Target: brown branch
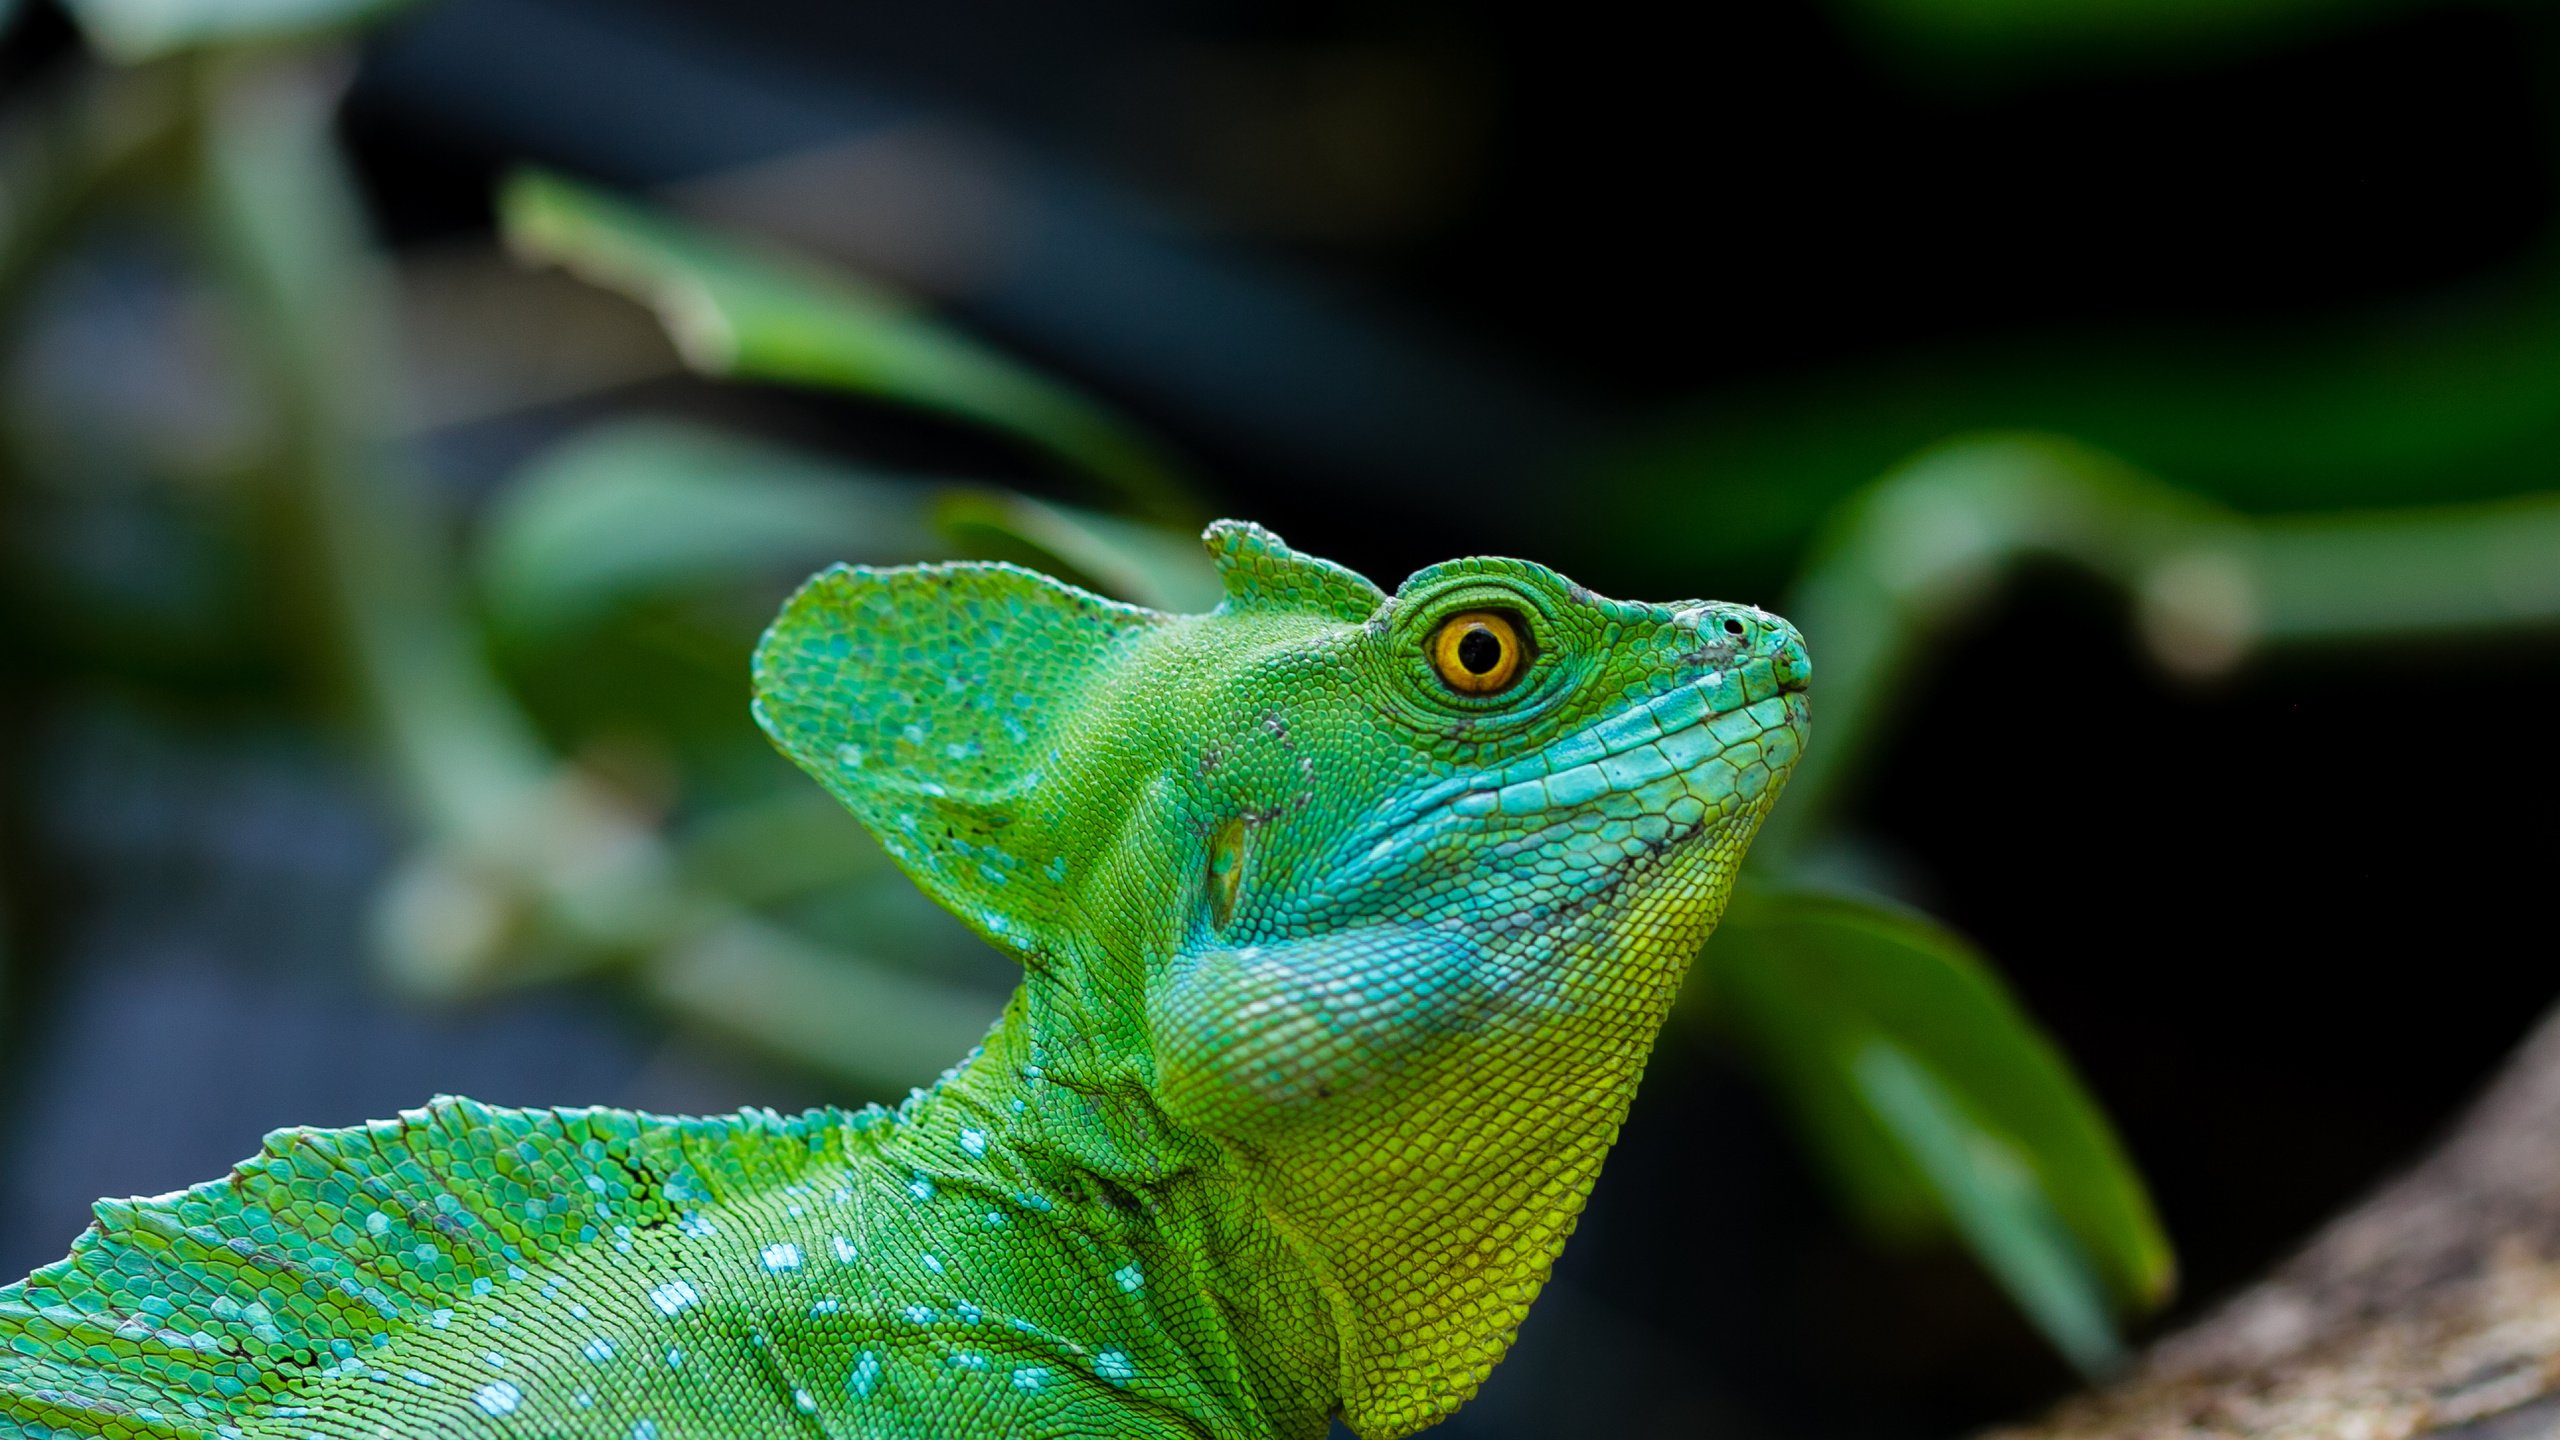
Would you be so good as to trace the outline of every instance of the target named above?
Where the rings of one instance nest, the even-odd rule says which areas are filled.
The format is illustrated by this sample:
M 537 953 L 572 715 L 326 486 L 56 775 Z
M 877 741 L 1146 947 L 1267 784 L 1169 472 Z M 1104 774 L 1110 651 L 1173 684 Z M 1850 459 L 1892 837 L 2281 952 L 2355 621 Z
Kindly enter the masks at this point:
M 2560 1434 L 2560 1011 L 2546 1018 L 2447 1142 L 2418 1167 L 2324 1229 L 2294 1259 L 2202 1321 L 2156 1346 L 2132 1375 L 2108 1390 L 2072 1401 L 2033 1426 L 2006 1431 L 1992 1440 L 2421 1440 L 2536 1440 Z

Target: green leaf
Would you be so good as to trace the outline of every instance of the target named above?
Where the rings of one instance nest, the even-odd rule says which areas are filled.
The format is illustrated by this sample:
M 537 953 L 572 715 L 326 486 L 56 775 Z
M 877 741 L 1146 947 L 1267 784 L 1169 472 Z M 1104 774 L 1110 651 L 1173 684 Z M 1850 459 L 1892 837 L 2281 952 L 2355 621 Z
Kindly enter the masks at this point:
M 130 64 L 205 45 L 267 41 L 312 35 L 371 21 L 403 6 L 408 0 L 66 0 L 66 6 L 96 51 L 117 62 Z M 0 5 L 0 24 L 5 24 L 10 5 Z
M 2099 1379 L 2119 1367 L 2124 1355 L 2102 1287 L 2074 1236 L 2052 1205 L 2035 1172 L 2010 1146 L 1973 1116 L 1932 1072 L 1886 1040 L 1870 1039 L 1837 1059 L 1853 1078 L 1860 1097 L 1934 1187 L 1957 1231 L 2047 1337 L 2083 1375 Z
M 2175 1282 L 2174 1258 L 2140 1181 L 2102 1113 L 2061 1058 L 1964 939 L 1917 916 L 1845 897 L 1753 888 L 1740 893 L 1705 957 L 1716 1019 L 1741 1036 L 1780 1087 L 1855 1214 L 1881 1238 L 1908 1242 L 1956 1231 L 2068 1354 L 2084 1351 L 2084 1330 L 2054 1301 L 2071 1269 L 2031 1212 L 2043 1205 L 2119 1303 L 2144 1308 L 2165 1301 Z M 1870 1058 L 1884 1045 L 1908 1063 Z M 2034 1204 L 2017 1198 L 2022 1185 L 2040 1197 Z M 1961 1147 L 1945 1143 L 1945 1132 L 1966 1136 Z
M 749 244 L 553 176 L 522 172 L 506 183 L 498 203 L 509 244 L 524 256 L 553 263 L 653 307 L 689 363 L 706 374 L 846 390 L 935 411 L 1011 433 L 1112 486 L 1147 513 L 1197 524 L 1192 505 L 1156 447 L 1105 407 L 916 311 L 903 298 L 848 274 Z
M 833 561 L 896 563 L 943 556 L 949 547 L 931 524 L 928 490 L 772 446 L 674 422 L 638 421 L 597 426 L 539 457 L 520 474 L 487 521 L 479 561 L 483 595 L 493 621 L 512 637 L 540 640 L 576 633 L 627 600 L 750 577 L 795 575 Z

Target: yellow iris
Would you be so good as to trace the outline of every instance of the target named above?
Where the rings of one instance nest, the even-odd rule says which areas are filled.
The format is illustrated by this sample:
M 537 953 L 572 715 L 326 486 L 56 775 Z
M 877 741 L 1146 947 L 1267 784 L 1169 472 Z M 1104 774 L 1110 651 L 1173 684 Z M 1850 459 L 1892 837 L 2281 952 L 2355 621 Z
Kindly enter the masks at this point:
M 1500 611 L 1460 612 L 1442 623 L 1430 638 L 1429 655 L 1436 673 L 1453 691 L 1470 696 L 1495 695 L 1511 687 L 1525 670 L 1529 656 L 1526 638 L 1516 620 Z

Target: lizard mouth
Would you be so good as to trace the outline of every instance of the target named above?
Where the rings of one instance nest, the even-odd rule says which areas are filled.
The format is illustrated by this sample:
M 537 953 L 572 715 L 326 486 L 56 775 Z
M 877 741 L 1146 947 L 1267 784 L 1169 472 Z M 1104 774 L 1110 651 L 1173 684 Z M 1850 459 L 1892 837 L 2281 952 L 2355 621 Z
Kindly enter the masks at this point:
M 1693 675 L 1503 764 L 1449 778 L 1375 815 L 1335 879 L 1338 888 L 1385 876 L 1427 857 L 1467 855 L 1469 868 L 1527 866 L 1554 876 L 1557 866 L 1589 883 L 1614 886 L 1629 861 L 1670 851 L 1763 809 L 1802 751 L 1809 711 L 1804 686 L 1781 667 L 1754 665 Z
M 1801 680 L 1756 668 L 1743 673 L 1712 672 L 1677 685 L 1504 766 L 1469 778 L 1464 792 L 1449 798 L 1450 809 L 1459 816 L 1532 818 L 1564 811 L 1632 821 L 1642 832 L 1659 830 L 1643 821 L 1652 816 L 1684 831 L 1754 803 L 1791 767 L 1801 747 L 1806 711 Z

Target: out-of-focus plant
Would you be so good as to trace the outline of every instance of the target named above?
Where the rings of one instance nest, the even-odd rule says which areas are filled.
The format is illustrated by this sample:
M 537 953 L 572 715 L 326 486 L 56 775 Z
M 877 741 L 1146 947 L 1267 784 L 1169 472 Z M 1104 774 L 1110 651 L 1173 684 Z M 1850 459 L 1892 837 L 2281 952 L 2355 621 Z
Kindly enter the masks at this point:
M 871 478 L 740 442 L 647 427 L 586 437 L 535 469 L 489 519 L 484 606 L 439 540 L 448 531 L 391 432 L 394 340 L 385 286 L 330 130 L 340 72 L 330 33 L 386 10 L 373 3 L 94 3 L 73 7 L 103 65 L 59 79 L 60 95 L 17 115 L 0 258 L 0 309 L 16 301 L 103 216 L 142 224 L 188 255 L 229 316 L 237 372 L 254 408 L 255 455 L 225 482 L 208 533 L 245 542 L 223 569 L 246 587 L 212 610 L 261 616 L 250 647 L 276 653 L 313 693 L 353 707 L 376 737 L 420 842 L 383 897 L 380 948 L 394 978 L 443 996 L 614 965 L 682 1015 L 873 1093 L 928 1076 L 972 1043 L 996 1010 L 996 995 L 949 973 L 974 943 L 891 875 L 856 827 L 798 786 L 740 720 L 744 645 L 771 604 L 735 604 L 734 581 L 776 582 L 824 561 L 1005 553 L 1152 601 L 1198 596 L 1167 571 L 1206 566 L 1131 524 L 962 486 Z M 849 281 L 780 279 L 788 306 L 760 299 L 770 285 L 743 251 L 698 302 L 659 290 L 698 361 L 837 384 L 985 422 L 1056 452 L 1155 514 L 1187 513 L 1162 461 L 1100 406 Z M 645 748 L 668 741 L 699 794 L 664 806 L 612 745 L 588 742 L 619 724 Z M 31 592 L 13 597 L 11 621 L 59 648 L 99 637 Z M 628 664 L 630 708 L 582 707 L 601 662 Z M 620 277 L 646 272 L 645 223 L 621 228 Z M 657 603 L 652 615 L 617 631 L 599 622 L 625 600 Z M 559 192 L 550 222 L 575 233 L 574 196 Z M 571 683 L 546 689 L 567 636 Z
M 911 304 L 871 283 L 671 221 L 589 189 L 536 173 L 518 175 L 502 198 L 511 245 L 529 259 L 553 262 L 653 307 L 689 363 L 707 375 L 842 390 L 943 413 L 1021 438 L 1114 488 L 1132 508 L 1178 524 L 1202 521 L 1160 449 L 1124 420 L 1072 389 L 919 314 Z
M 352 25 L 389 13 L 410 0 L 64 0 L 92 48 L 113 62 L 133 64 L 216 47 L 266 44 L 305 38 L 325 38 Z
M 1995 78 L 2033 68 L 2048 74 L 2057 62 L 2122 65 L 2148 59 L 2227 50 L 2338 28 L 2372 16 L 2425 4 L 2428 0 L 1835 0 L 1834 8 L 1889 49 L 1931 72 L 1972 79 Z
M 1711 563 L 1774 576 L 1796 570 L 1877 477 L 1956 437 L 1986 432 L 2062 435 L 2109 458 L 2114 469 L 2172 478 L 2178 490 L 2245 512 L 2374 509 L 2497 499 L 2549 489 L 2560 461 L 2560 245 L 2523 256 L 2512 269 L 2421 305 L 2401 302 L 2258 330 L 2168 324 L 2030 340 L 1980 341 L 1845 367 L 1816 378 L 1737 388 L 1648 424 L 1579 478 L 1591 502 L 1558 517 L 1559 524 L 1596 526 L 1630 563 L 1655 568 Z
M 978 556 L 1017 559 L 1126 599 L 1179 610 L 1214 604 L 1218 589 L 1190 532 L 1201 506 L 1163 447 L 1098 401 L 955 330 L 880 286 L 555 177 L 522 176 L 500 198 L 510 245 L 649 305 L 696 369 L 727 380 L 832 390 L 979 425 L 1043 457 L 1093 510 L 973 483 L 895 474 L 671 420 L 613 420 L 571 437 L 515 474 L 456 549 L 389 424 L 391 329 L 381 276 L 331 136 L 330 31 L 383 9 L 361 0 L 84 0 L 73 12 L 108 59 L 18 116 L 0 214 L 0 325 L 93 216 L 126 207 L 179 238 L 217 288 L 255 405 L 255 454 L 226 476 L 213 529 L 241 538 L 257 644 L 364 720 L 413 824 L 414 848 L 384 892 L 378 929 L 385 973 L 412 993 L 443 998 L 607 972 L 673 1013 L 867 1093 L 918 1081 L 967 1047 L 995 1012 L 1004 968 L 900 878 L 857 826 L 772 755 L 744 716 L 746 654 L 780 587 L 820 563 Z M 1933 447 L 1858 493 L 1846 483 L 1981 417 L 1961 406 L 1850 425 L 1809 410 L 1667 440 L 1595 495 L 1637 498 L 1653 518 L 1627 545 L 1681 545 L 1690 570 L 1818 533 L 1790 603 L 1819 664 L 1820 738 L 1762 841 L 1683 1022 L 1734 1037 L 1791 1104 L 1854 1214 L 1888 1240 L 1965 1242 L 2063 1352 L 2091 1373 L 2115 1363 L 2117 1318 L 2165 1299 L 2175 1267 L 2137 1176 L 2093 1101 L 1960 935 L 1836 880 L 1844 797 L 1914 665 L 2021 558 L 2060 557 L 2128 589 L 2146 639 L 2172 670 L 2215 673 L 2263 645 L 2553 621 L 2560 612 L 2560 502 L 2525 500 L 2456 511 L 2254 520 L 2153 480 L 2085 444 L 2038 434 L 1992 434 Z M 2303 355 L 2292 380 L 2425 410 L 2438 452 L 2504 455 L 2560 411 L 2536 403 L 2560 373 L 2522 361 L 2492 394 L 2402 393 L 2362 369 Z M 2043 373 L 1988 366 L 1983 394 L 2049 396 L 2052 424 L 2113 440 L 2101 385 L 2039 392 Z M 2363 453 L 2345 423 L 2307 439 L 2266 428 L 2260 450 L 2304 477 Z M 1700 481 L 1734 456 L 1761 457 L 1756 490 Z M 41 644 L 69 650 L 98 637 L 56 617 Z M 9 624 L 37 627 L 29 597 L 8 595 Z M 21 486 L 40 458 L 8 452 L 8 481 Z M 1717 526 L 1667 523 L 1712 502 Z

